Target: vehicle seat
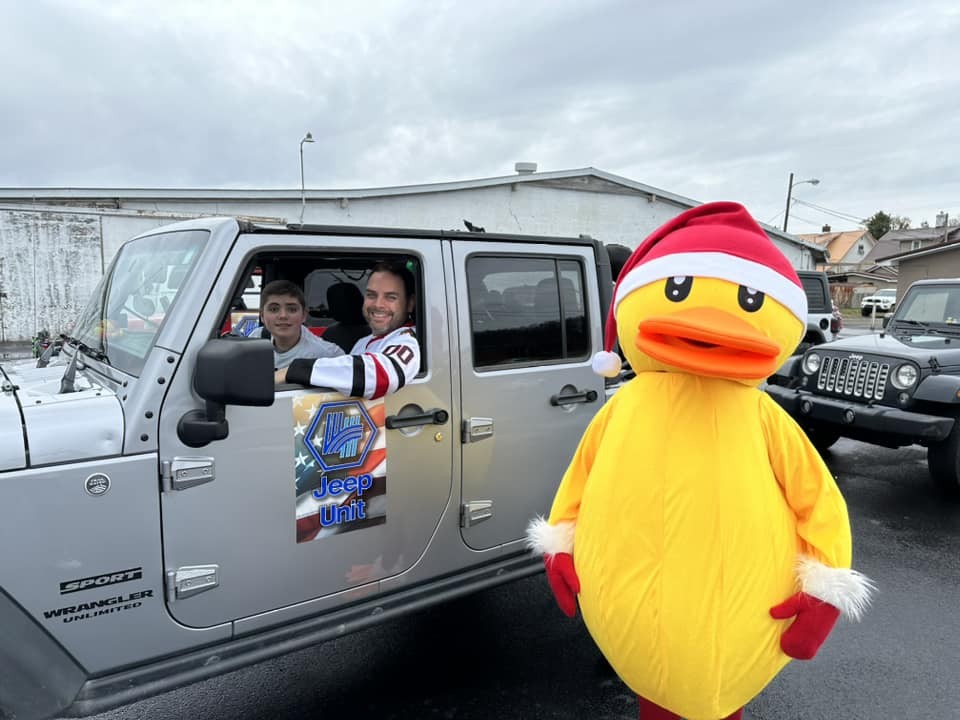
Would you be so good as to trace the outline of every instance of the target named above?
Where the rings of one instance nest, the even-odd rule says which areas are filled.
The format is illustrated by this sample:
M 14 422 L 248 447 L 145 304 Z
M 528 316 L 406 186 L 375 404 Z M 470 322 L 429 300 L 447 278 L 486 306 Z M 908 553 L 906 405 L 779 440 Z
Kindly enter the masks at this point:
M 340 282 L 332 285 L 327 289 L 326 297 L 329 314 L 336 321 L 323 332 L 323 339 L 336 344 L 349 353 L 358 340 L 371 332 L 362 314 L 363 298 L 360 290 L 356 285 L 346 282 Z

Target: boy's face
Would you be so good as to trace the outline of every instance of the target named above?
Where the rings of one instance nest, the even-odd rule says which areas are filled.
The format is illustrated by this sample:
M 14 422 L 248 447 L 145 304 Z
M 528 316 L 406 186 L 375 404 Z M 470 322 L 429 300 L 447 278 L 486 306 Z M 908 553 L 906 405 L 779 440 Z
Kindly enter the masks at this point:
M 374 335 L 382 336 L 391 332 L 405 323 L 415 304 L 415 298 L 406 294 L 402 278 L 390 272 L 376 272 L 371 275 L 367 285 L 363 309 L 363 313 Z
M 297 343 L 300 338 L 300 329 L 306 318 L 306 310 L 296 297 L 289 295 L 271 295 L 266 298 L 261 310 L 263 323 L 273 338 L 276 346 L 282 350 L 288 349 Z

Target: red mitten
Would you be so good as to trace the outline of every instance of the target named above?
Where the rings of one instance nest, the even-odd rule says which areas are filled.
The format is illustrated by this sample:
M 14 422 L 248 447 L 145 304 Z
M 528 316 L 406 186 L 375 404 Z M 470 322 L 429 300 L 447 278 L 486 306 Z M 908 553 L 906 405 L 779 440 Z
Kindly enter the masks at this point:
M 576 596 L 580 590 L 580 584 L 574 567 L 572 554 L 567 553 L 557 553 L 552 555 L 548 554 L 543 557 L 548 581 L 557 603 L 564 614 L 572 618 L 576 612 Z
M 808 660 L 813 658 L 826 639 L 839 617 L 840 612 L 836 607 L 803 592 L 798 592 L 779 605 L 770 609 L 771 616 L 776 619 L 787 619 L 796 615 L 796 619 L 782 635 L 780 644 L 784 653 L 795 659 Z

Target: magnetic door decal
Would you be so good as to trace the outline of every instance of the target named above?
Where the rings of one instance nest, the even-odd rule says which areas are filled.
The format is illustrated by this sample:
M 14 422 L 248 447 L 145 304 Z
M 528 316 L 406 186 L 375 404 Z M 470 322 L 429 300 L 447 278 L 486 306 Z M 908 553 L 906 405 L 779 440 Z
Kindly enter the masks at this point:
M 383 523 L 386 519 L 386 449 L 383 399 L 367 400 L 352 398 L 329 392 L 304 392 L 293 397 L 294 460 L 296 491 L 296 531 L 298 543 L 314 540 Z

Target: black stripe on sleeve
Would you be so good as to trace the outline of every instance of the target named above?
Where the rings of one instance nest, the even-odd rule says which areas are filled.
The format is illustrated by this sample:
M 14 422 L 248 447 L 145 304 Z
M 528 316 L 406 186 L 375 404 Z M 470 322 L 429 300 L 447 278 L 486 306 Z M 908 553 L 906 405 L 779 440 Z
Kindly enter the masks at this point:
M 393 366 L 397 377 L 397 385 L 396 390 L 401 389 L 405 384 L 406 380 L 404 371 L 396 359 L 392 355 L 387 357 Z
M 286 377 L 287 383 L 301 384 L 309 387 L 314 363 L 312 359 L 297 358 L 292 361 L 287 370 Z
M 356 354 L 353 358 L 353 375 L 350 397 L 363 397 L 365 386 L 365 364 L 363 356 Z

